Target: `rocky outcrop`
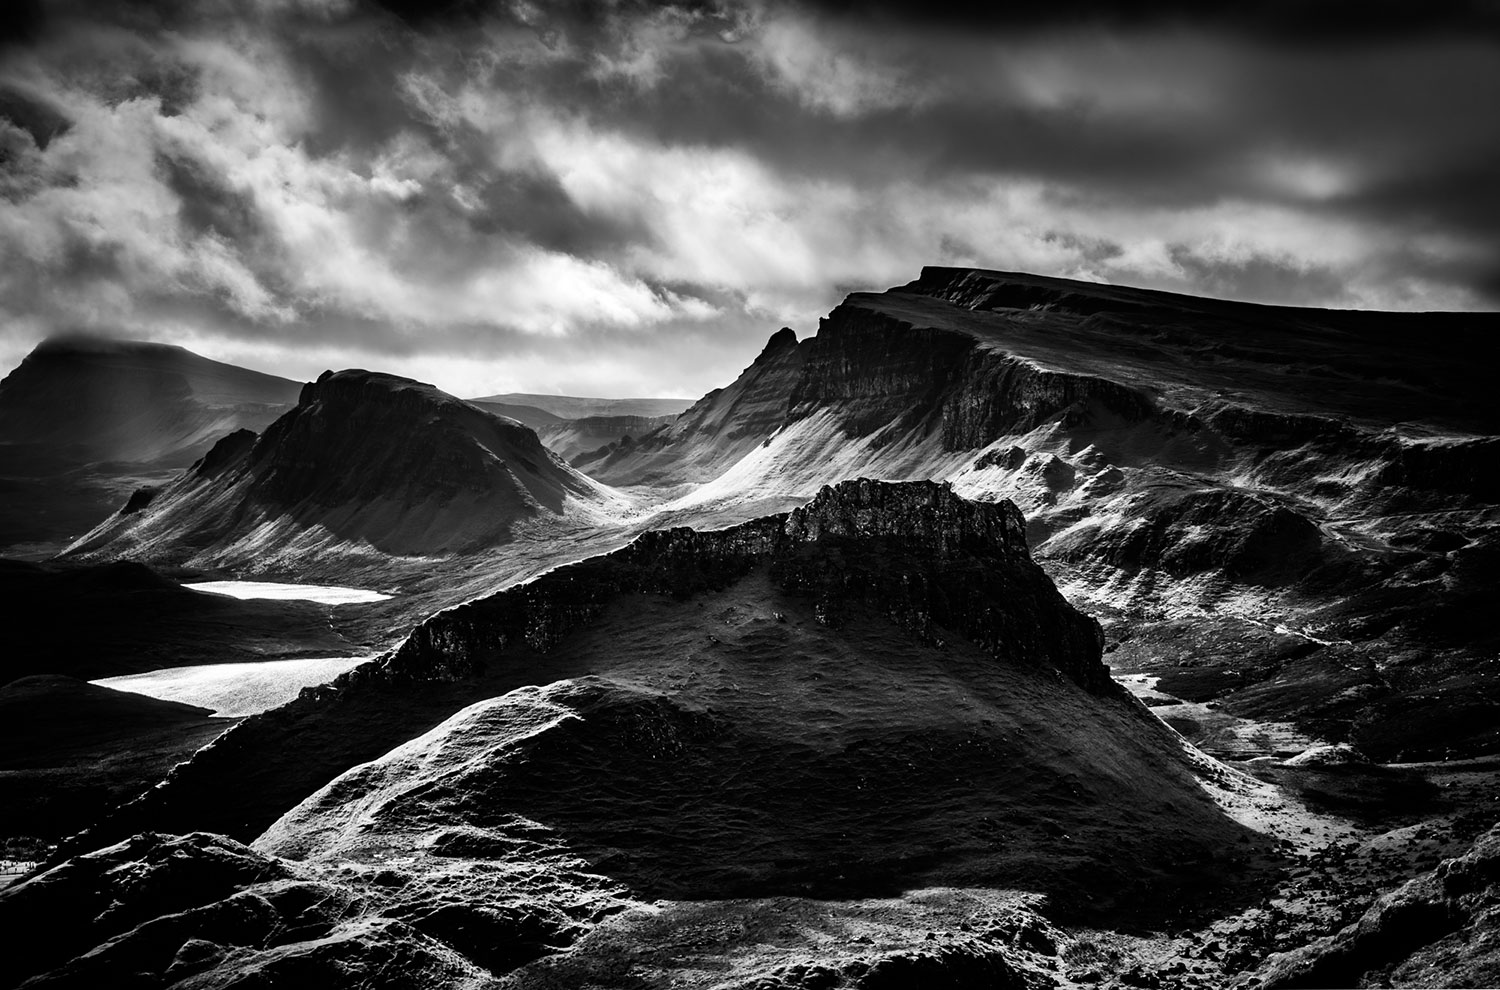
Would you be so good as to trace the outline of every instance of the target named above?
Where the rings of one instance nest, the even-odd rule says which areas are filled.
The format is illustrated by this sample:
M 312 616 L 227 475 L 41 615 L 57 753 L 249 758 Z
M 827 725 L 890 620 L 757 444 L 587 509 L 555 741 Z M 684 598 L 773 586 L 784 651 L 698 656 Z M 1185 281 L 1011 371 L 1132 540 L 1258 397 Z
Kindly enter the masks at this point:
M 1089 691 L 1114 690 L 1097 653 L 1102 645 L 1094 623 L 1069 608 L 1028 555 L 1020 512 L 1007 503 L 973 503 L 934 483 L 889 484 L 862 479 L 826 488 L 803 508 L 724 530 L 707 532 L 677 529 L 646 534 L 621 551 L 555 571 L 526 586 L 440 613 L 420 625 L 380 668 L 349 672 L 350 680 L 396 676 L 462 676 L 515 643 L 545 651 L 570 630 L 595 618 L 606 603 L 621 594 L 669 594 L 680 597 L 725 586 L 762 563 L 780 586 L 814 600 L 820 615 L 829 623 L 854 604 L 886 614 L 920 637 L 933 639 L 941 628 L 964 634 L 1007 659 L 1029 664 L 1051 664 Z
M 1022 516 L 1010 503 L 965 501 L 944 485 L 856 480 L 829 487 L 798 509 L 714 532 L 672 528 L 431 617 L 389 654 L 229 731 L 100 828 L 66 844 L 65 860 L 0 897 L 0 909 L 77 932 L 57 948 L 17 957 L 42 986 L 82 986 L 108 972 L 130 971 L 142 987 L 315 977 L 335 987 L 495 980 L 514 987 L 663 985 L 692 980 L 705 955 L 683 949 L 710 940 L 716 986 L 1034 986 L 1055 968 L 1056 936 L 1030 909 L 977 913 L 943 899 L 1044 895 L 1055 911 L 1085 916 L 1128 899 L 1134 912 L 1175 912 L 1202 899 L 1227 900 L 1263 840 L 1234 823 L 1201 791 L 1179 739 L 1106 676 L 1098 625 L 1069 606 L 1029 555 Z M 848 935 L 802 946 L 763 938 L 812 917 Z M 250 850 L 220 837 L 159 835 L 207 827 L 253 841 Z M 856 935 L 878 917 L 879 943 Z
M 530 582 L 436 614 L 415 628 L 398 648 L 279 709 L 246 720 L 175 773 L 171 781 L 103 827 L 108 838 L 143 829 L 208 827 L 248 838 L 311 788 L 440 721 L 480 684 L 505 685 L 547 656 L 595 626 L 621 601 L 642 595 L 684 601 L 730 587 L 758 571 L 831 630 L 865 627 L 874 615 L 905 630 L 911 642 L 937 649 L 960 638 L 1002 665 L 1058 677 L 1095 696 L 1122 698 L 1101 661 L 1098 625 L 1068 606 L 1026 550 L 1021 517 L 1009 504 L 967 502 L 940 484 L 855 481 L 832 487 L 801 509 L 714 532 L 677 529 L 647 533 L 622 550 L 554 570 Z M 345 737 L 338 720 L 357 711 L 361 729 Z M 322 742 L 310 752 L 294 738 L 313 730 Z M 546 662 L 536 675 L 552 679 L 556 669 Z
M 850 437 L 859 438 L 882 429 L 892 440 L 917 429 L 934 436 L 944 451 L 980 449 L 1002 435 L 1026 432 L 1059 415 L 1080 418 L 1094 406 L 1130 420 L 1146 419 L 1155 409 L 1149 394 L 1099 377 L 1049 371 L 1034 364 L 981 346 L 973 334 L 944 327 L 926 327 L 862 305 L 863 299 L 855 296 L 821 320 L 817 336 L 808 341 L 804 369 L 789 398 L 789 418 L 796 421 L 827 407 L 836 410 L 839 424 Z
M 1500 978 L 1500 827 L 1481 837 L 1465 855 L 1442 862 L 1436 869 L 1379 898 L 1358 921 L 1336 934 L 1300 949 L 1271 957 L 1259 970 L 1253 985 L 1268 990 L 1316 987 L 1384 985 L 1408 987 L 1493 986 Z
M 314 875 L 219 836 L 197 833 L 184 836 L 145 834 L 68 861 L 0 893 L 0 922 L 11 941 L 0 963 L 0 985 L 42 988 L 295 985 L 389 988 L 418 985 L 476 986 L 488 975 L 444 942 L 424 933 L 420 916 L 412 923 L 393 917 L 404 909 L 400 897 L 370 896 L 381 887 Z M 510 932 L 493 932 L 501 940 Z

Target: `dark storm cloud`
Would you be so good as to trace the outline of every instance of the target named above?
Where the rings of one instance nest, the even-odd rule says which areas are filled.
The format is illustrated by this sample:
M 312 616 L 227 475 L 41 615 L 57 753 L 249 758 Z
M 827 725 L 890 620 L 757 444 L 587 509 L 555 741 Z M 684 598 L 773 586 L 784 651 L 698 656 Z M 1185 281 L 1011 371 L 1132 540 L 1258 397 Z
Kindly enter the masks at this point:
M 1414 35 L 1500 34 L 1500 7 L 1490 0 L 1434 0 L 1420 3 L 1409 0 L 1248 0 L 1242 3 L 1206 2 L 1202 0 L 1018 0 L 980 4 L 950 0 L 813 0 L 800 6 L 828 17 L 879 24 L 919 24 L 961 30 L 985 29 L 1014 31 L 1018 29 L 1096 26 L 1119 30 L 1152 30 L 1168 27 L 1208 27 L 1274 40 L 1341 44 L 1375 38 L 1410 38 Z
M 47 331 L 83 327 L 170 338 L 292 374 L 389 361 L 462 392 L 521 388 L 699 393 L 731 376 L 777 325 L 808 329 L 844 290 L 906 282 L 923 263 L 976 264 L 1303 304 L 1432 308 L 1486 305 L 1497 284 L 1500 208 L 1491 176 L 1500 162 L 1500 72 L 1492 4 L 1022 2 L 975 8 L 942 3 L 635 2 L 276 0 L 87 3 L 77 0 L 21 9 L 0 72 L 0 312 L 14 351 Z

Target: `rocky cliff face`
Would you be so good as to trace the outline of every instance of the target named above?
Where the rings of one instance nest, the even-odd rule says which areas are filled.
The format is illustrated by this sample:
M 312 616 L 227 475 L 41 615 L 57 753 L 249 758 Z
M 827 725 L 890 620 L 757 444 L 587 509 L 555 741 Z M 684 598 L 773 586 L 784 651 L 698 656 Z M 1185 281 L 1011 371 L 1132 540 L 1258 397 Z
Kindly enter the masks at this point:
M 1053 666 L 1090 691 L 1113 691 L 1106 669 L 1098 662 L 1099 634 L 1092 622 L 1068 607 L 1027 553 L 1021 514 L 1009 503 L 971 503 L 932 483 L 893 485 L 861 479 L 824 489 L 806 505 L 786 514 L 708 533 L 683 528 L 645 534 L 620 552 L 554 571 L 516 593 L 508 592 L 442 612 L 417 627 L 389 661 L 392 671 L 466 670 L 518 641 L 545 650 L 574 626 L 595 617 L 605 602 L 622 593 L 683 595 L 727 585 L 763 563 L 779 586 L 812 599 L 821 621 L 835 624 L 850 607 L 865 606 L 888 616 L 929 642 L 946 630 L 962 634 L 1014 662 Z
M 1489 315 L 1348 313 L 1265 307 L 1007 273 L 929 267 L 914 283 L 883 293 L 855 293 L 822 320 L 817 335 L 796 344 L 784 334 L 726 393 L 756 393 L 755 414 L 742 420 L 715 393 L 699 404 L 722 412 L 717 429 L 763 438 L 734 448 L 731 464 L 689 430 L 659 431 L 638 449 L 616 449 L 586 466 L 600 478 L 697 487 L 671 490 L 669 508 L 686 513 L 801 504 L 824 484 L 847 476 L 944 480 L 969 499 L 1011 499 L 1022 509 L 1036 556 L 1076 598 L 1120 621 L 1118 664 L 1160 663 L 1154 623 L 1208 614 L 1223 639 L 1225 667 L 1240 686 L 1298 672 L 1284 669 L 1286 655 L 1302 648 L 1369 676 L 1289 715 L 1383 755 L 1477 751 L 1497 740 L 1465 719 L 1435 719 L 1425 739 L 1392 721 L 1411 696 L 1482 666 L 1497 637 L 1470 621 L 1477 586 L 1462 565 L 1495 541 L 1497 417 L 1472 357 L 1499 328 Z M 1437 640 L 1448 658 L 1418 674 L 1417 655 Z M 1354 686 L 1369 704 L 1350 706 L 1332 695 Z M 1216 664 L 1209 643 L 1184 662 Z M 1485 674 L 1484 697 L 1500 700 L 1500 684 Z
M 513 987 L 699 984 L 776 986 L 1049 985 L 1060 937 L 1034 908 L 1080 917 L 1127 902 L 1142 917 L 1166 917 L 1203 898 L 1234 901 L 1264 840 L 1225 817 L 1201 789 L 1180 740 L 1106 676 L 1098 625 L 1069 606 L 1029 556 L 1021 514 L 1007 502 L 967 502 L 944 485 L 856 480 L 829 487 L 798 509 L 714 532 L 673 528 L 431 617 L 389 654 L 232 729 L 101 828 L 70 843 L 77 856 L 0 897 L 0 922 L 67 928 L 69 941 L 7 960 L 45 985 L 84 985 L 107 967 L 128 967 L 144 987 L 323 972 L 337 985 L 501 980 Z M 226 831 L 252 848 L 224 838 L 155 832 Z M 707 938 L 705 952 L 683 953 L 684 938 Z
M 114 517 L 69 549 L 74 556 L 137 555 L 203 564 L 260 566 L 285 556 L 318 557 L 359 551 L 405 555 L 462 552 L 508 540 L 515 526 L 528 520 L 596 510 L 611 499 L 607 491 L 562 463 L 529 429 L 414 381 L 365 371 L 330 372 L 303 387 L 297 405 L 256 437 L 244 430 L 226 437 L 140 511 Z

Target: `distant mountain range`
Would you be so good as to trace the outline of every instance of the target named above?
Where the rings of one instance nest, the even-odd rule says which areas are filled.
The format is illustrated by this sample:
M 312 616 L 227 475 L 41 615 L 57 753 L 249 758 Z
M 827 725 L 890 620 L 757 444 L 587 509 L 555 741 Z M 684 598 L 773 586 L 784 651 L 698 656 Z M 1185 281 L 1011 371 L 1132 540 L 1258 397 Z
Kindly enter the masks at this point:
M 155 496 L 113 516 L 71 547 L 71 555 L 97 561 L 128 554 L 160 563 L 307 575 L 354 566 L 391 580 L 426 580 L 451 602 L 665 525 L 723 525 L 799 505 L 824 485 L 853 477 L 943 480 L 969 499 L 1011 499 L 1023 510 L 1036 556 L 1118 635 L 1113 661 L 1163 666 L 1170 685 L 1200 700 L 1232 698 L 1387 756 L 1431 756 L 1500 742 L 1485 713 L 1500 674 L 1471 679 L 1499 634 L 1482 619 L 1500 541 L 1500 420 L 1479 355 L 1500 330 L 1496 315 L 1335 312 L 1250 305 L 1011 273 L 929 267 L 910 285 L 848 297 L 808 339 L 778 330 L 743 374 L 665 423 L 628 418 L 672 408 L 671 400 L 599 400 L 511 393 L 465 403 L 429 387 L 374 373 L 342 372 L 305 388 L 296 407 L 257 438 L 247 431 L 227 439 Z M 1256 686 L 1273 677 L 1307 683 L 1309 693 L 1265 699 Z M 1184 650 L 1178 624 L 1187 614 L 1213 616 L 1196 633 L 1199 649 Z M 11 376 L 22 383 L 46 380 L 40 358 Z M 473 579 L 437 579 L 443 567 L 461 569 Z M 215 383 L 241 380 L 212 362 Z M 222 383 L 213 395 L 244 398 Z M 1443 717 L 1410 717 L 1409 705 Z
M 691 403 L 507 394 L 466 401 L 389 373 L 345 369 L 294 389 L 136 345 L 39 353 L 0 386 L 4 435 L 45 487 L 178 466 L 165 480 L 119 500 L 55 562 L 5 568 L 16 601 L 58 600 L 61 617 L 27 625 L 34 639 L 77 616 L 148 612 L 173 648 L 312 617 L 321 638 L 353 627 L 310 612 L 225 608 L 205 627 L 189 593 L 139 564 L 391 588 L 360 632 L 386 652 L 278 708 L 247 718 L 171 770 L 64 844 L 54 868 L 0 896 L 1 981 L 92 987 L 127 972 L 142 986 L 294 982 L 330 972 L 344 985 L 837 987 L 1157 985 L 1151 966 L 1106 965 L 1111 949 L 1053 926 L 1128 921 L 1157 950 L 1176 940 L 1182 986 L 1213 985 L 1265 960 L 1264 986 L 1354 985 L 1420 969 L 1433 986 L 1491 972 L 1500 831 L 1444 865 L 1416 831 L 1424 872 L 1335 937 L 1305 945 L 1354 917 L 1313 914 L 1312 875 L 1364 876 L 1411 825 L 1390 817 L 1358 856 L 1336 838 L 1377 801 L 1443 804 L 1456 837 L 1460 803 L 1403 763 L 1457 761 L 1499 752 L 1500 408 L 1489 397 L 1498 315 L 1352 313 L 1259 306 L 1005 272 L 931 267 L 906 286 L 849 296 L 806 338 L 781 328 L 737 379 Z M 87 711 L 196 742 L 204 716 L 80 688 L 73 632 L 13 669 L 30 674 L 0 699 L 10 710 Z M 1262 762 L 1213 748 L 1212 718 L 1250 727 Z M 67 391 L 94 376 L 104 397 L 74 422 Z M 1275 804 L 1266 774 L 1300 790 L 1309 805 Z M 1121 684 L 1149 679 L 1160 719 Z M 1196 926 L 1210 909 L 1236 921 L 1202 939 Z M 50 731 L 34 718 L 15 732 L 18 751 Z M 1322 861 L 1298 854 L 1317 821 Z M 1491 794 L 1475 785 L 1477 815 L 1492 823 Z

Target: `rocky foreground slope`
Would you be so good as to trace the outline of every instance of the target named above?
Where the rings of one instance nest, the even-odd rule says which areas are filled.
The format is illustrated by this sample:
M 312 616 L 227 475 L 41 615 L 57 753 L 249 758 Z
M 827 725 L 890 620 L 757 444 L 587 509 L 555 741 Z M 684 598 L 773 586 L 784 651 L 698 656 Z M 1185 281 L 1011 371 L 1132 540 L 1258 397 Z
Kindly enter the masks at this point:
M 1069 606 L 1027 553 L 1022 518 L 1011 504 L 967 502 L 942 485 L 853 481 L 822 491 L 803 508 L 718 531 L 669 530 L 432 617 L 395 650 L 282 708 L 241 722 L 147 795 L 71 846 L 76 856 L 0 895 L 0 925 L 22 936 L 0 964 L 31 986 L 94 986 L 104 973 L 132 972 L 141 986 L 205 986 L 315 979 L 332 986 L 598 986 L 691 985 L 784 987 L 1045 986 L 1055 983 L 1059 935 L 1044 917 L 1098 918 L 1120 909 L 1143 921 L 1254 895 L 1262 837 L 1229 820 L 1205 794 L 1177 737 L 1108 678 L 1097 625 Z
M 1114 666 L 1164 675 L 1163 689 L 1195 701 L 1219 700 L 1242 714 L 1295 720 L 1318 738 L 1352 741 L 1378 759 L 1423 759 L 1496 750 L 1500 732 L 1491 714 L 1500 699 L 1497 627 L 1485 617 L 1500 568 L 1500 422 L 1481 355 L 1500 337 L 1500 318 L 1487 314 L 1381 314 L 1266 307 L 1008 273 L 930 267 L 909 286 L 847 297 L 807 340 L 782 329 L 734 384 L 706 396 L 669 427 L 574 459 L 583 470 L 612 485 L 658 485 L 673 513 L 753 513 L 800 503 L 828 481 L 851 476 L 945 479 L 968 498 L 1009 498 L 1024 509 L 1035 554 L 1073 597 L 1106 619 Z
M 1464 855 L 1445 860 L 1432 870 L 1378 899 L 1354 924 L 1331 936 L 1294 951 L 1271 957 L 1248 984 L 1260 990 L 1345 986 L 1476 987 L 1493 986 L 1500 975 L 1500 830 L 1499 826 L 1480 838 Z
M 130 556 L 193 566 L 302 571 L 316 563 L 351 565 L 360 561 L 450 553 L 506 543 L 529 524 L 563 521 L 596 524 L 615 499 L 611 492 L 572 469 L 541 444 L 532 430 L 448 395 L 431 386 L 390 375 L 354 370 L 326 374 L 303 387 L 296 406 L 258 435 L 246 430 L 226 436 L 188 471 L 159 492 L 134 500 L 68 549 L 69 557 L 84 559 Z

